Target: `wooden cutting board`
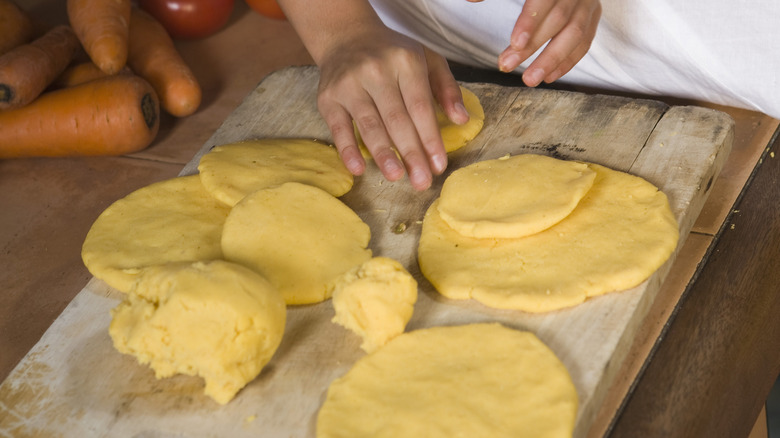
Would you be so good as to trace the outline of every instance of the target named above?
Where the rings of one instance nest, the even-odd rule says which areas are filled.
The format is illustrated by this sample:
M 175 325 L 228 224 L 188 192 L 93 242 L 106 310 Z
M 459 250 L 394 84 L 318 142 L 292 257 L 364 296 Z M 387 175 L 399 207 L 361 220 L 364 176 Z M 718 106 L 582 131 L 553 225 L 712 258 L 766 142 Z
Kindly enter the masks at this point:
M 345 373 L 363 355 L 358 338 L 330 321 L 334 313 L 329 302 L 289 308 L 285 337 L 271 363 L 230 404 L 220 406 L 202 394 L 202 380 L 184 375 L 158 381 L 151 370 L 113 349 L 107 330 L 110 320 L 109 310 L 119 303 L 122 295 L 96 279 L 91 280 L 0 387 L 0 436 L 154 437 L 213 436 L 313 437 L 316 415 L 330 382 Z M 519 153 L 534 153 L 592 162 L 644 177 L 666 193 L 680 225 L 681 247 L 731 147 L 734 123 L 726 114 L 695 107 L 672 107 L 653 101 L 476 83 L 467 83 L 485 106 L 485 128 L 471 144 L 451 155 L 450 171 L 474 162 Z M 433 326 L 493 321 L 536 333 L 566 365 L 578 390 L 580 404 L 575 436 L 585 436 L 605 395 L 675 256 L 640 287 L 595 298 L 575 307 L 542 315 L 491 309 L 470 301 L 451 301 L 440 296 L 420 274 L 416 261 L 416 248 L 424 212 L 439 192 L 444 178 L 435 179 L 433 188 L 420 194 L 411 189 L 407 181 L 387 183 L 373 164 L 342 199 L 371 226 L 373 254 L 392 257 L 402 262 L 416 277 L 420 286 L 419 300 L 407 330 Z M 181 173 L 196 174 L 199 157 L 214 145 L 260 137 L 305 137 L 330 141 L 329 131 L 316 111 L 317 68 L 296 66 L 269 75 L 235 110 Z M 404 232 L 396 233 L 399 223 L 407 226 Z

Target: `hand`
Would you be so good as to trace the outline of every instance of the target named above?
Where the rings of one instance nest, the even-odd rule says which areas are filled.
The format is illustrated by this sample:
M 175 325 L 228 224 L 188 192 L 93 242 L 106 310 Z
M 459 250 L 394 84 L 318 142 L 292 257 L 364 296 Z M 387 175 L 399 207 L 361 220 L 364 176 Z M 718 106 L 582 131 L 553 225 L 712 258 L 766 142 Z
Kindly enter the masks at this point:
M 547 42 L 547 46 L 523 73 L 523 81 L 530 87 L 539 85 L 542 81 L 550 83 L 560 78 L 572 68 L 587 52 L 595 35 L 601 13 L 601 6 L 599 0 L 527 0 L 516 22 L 510 38 L 510 44 L 499 57 L 499 69 L 506 72 L 512 71 Z
M 463 105 L 460 89 L 443 57 L 425 48 L 413 40 L 386 28 L 374 26 L 364 32 L 354 32 L 351 37 L 343 39 L 318 62 L 321 74 L 318 98 L 318 107 L 332 134 L 334 142 L 347 168 L 355 175 L 361 175 L 365 169 L 365 162 L 358 148 L 353 128 L 353 119 L 362 138 L 382 173 L 389 180 L 394 181 L 403 177 L 405 168 L 413 188 L 422 191 L 431 185 L 433 174 L 440 174 L 446 169 L 447 160 L 434 110 L 434 97 L 452 121 L 461 124 L 467 122 L 469 117 Z

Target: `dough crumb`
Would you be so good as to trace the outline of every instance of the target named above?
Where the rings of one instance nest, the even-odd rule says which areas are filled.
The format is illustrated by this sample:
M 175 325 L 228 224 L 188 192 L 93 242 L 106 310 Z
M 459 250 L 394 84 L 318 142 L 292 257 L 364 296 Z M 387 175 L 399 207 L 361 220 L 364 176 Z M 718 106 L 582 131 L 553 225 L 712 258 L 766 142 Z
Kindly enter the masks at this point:
M 398 261 L 386 257 L 374 257 L 351 271 L 341 276 L 334 284 L 332 301 L 336 313 L 332 321 L 350 330 L 360 336 L 363 340 L 361 348 L 369 354 L 384 345 L 391 339 L 404 332 L 406 326 L 412 315 L 414 305 L 417 299 L 417 282 Z

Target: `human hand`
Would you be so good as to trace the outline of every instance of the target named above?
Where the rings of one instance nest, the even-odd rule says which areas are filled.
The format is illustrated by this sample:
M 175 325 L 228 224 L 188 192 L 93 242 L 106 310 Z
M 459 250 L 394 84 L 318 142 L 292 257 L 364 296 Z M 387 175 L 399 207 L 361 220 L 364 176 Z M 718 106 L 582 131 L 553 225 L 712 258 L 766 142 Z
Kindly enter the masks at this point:
M 550 83 L 560 78 L 572 68 L 587 52 L 595 35 L 601 13 L 601 6 L 599 0 L 527 0 L 514 26 L 510 39 L 510 45 L 499 56 L 498 64 L 501 71 L 511 72 L 546 43 L 549 43 L 540 54 L 523 73 L 523 81 L 530 87 L 539 85 L 542 81 Z M 483 0 L 468 0 L 475 3 Z
M 353 119 L 364 142 L 382 173 L 390 181 L 399 180 L 407 172 L 413 187 L 418 190 L 425 190 L 431 185 L 433 174 L 440 174 L 446 169 L 447 159 L 435 114 L 435 99 L 454 123 L 467 123 L 469 116 L 463 104 L 461 93 L 445 59 L 411 39 L 389 29 L 373 27 L 365 32 L 353 32 L 352 36 L 343 40 L 318 62 L 321 74 L 318 95 L 318 108 L 330 130 L 335 144 L 347 168 L 355 175 L 363 174 L 366 164 L 359 150 L 353 127 Z

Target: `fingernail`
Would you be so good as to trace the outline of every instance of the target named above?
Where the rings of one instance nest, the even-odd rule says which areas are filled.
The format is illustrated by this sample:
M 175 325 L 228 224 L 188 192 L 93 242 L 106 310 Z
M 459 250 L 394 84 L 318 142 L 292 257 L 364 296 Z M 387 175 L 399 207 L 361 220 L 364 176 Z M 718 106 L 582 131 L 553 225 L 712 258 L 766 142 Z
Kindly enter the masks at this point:
M 360 161 L 362 160 L 354 159 L 350 159 L 346 164 L 346 166 L 350 172 L 354 175 L 360 175 L 364 172 L 363 162 Z
M 427 189 L 430 185 L 431 181 L 427 173 L 419 169 L 415 169 L 409 175 L 412 186 L 418 190 L 423 190 Z
M 459 102 L 455 104 L 456 116 L 457 120 L 453 120 L 458 124 L 462 124 L 467 123 L 470 117 L 465 107 L 462 103 Z
M 521 59 L 518 53 L 510 53 L 501 60 L 500 70 L 503 72 L 510 72 L 517 68 L 521 62 Z
M 512 39 L 510 43 L 513 48 L 519 50 L 524 49 L 528 43 L 530 36 L 528 32 L 523 32 L 518 35 Z
M 544 77 L 544 71 L 539 68 L 534 68 L 525 71 L 522 76 L 525 83 L 530 87 L 534 87 L 540 84 Z
M 446 154 L 437 154 L 432 157 L 433 169 L 436 174 L 441 174 L 446 169 L 447 165 L 447 158 Z

